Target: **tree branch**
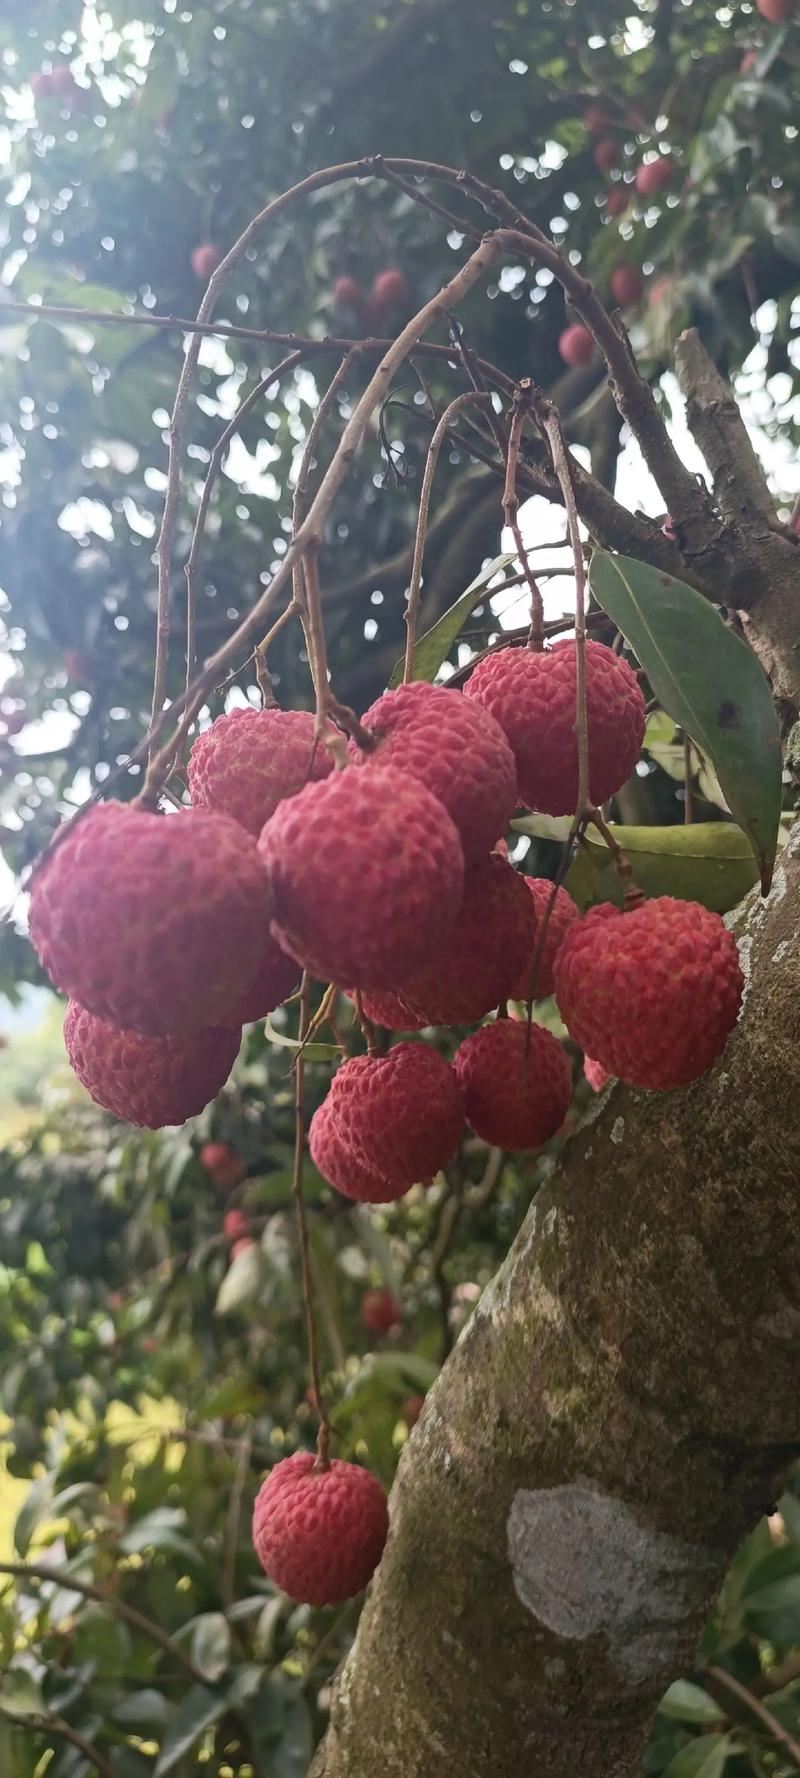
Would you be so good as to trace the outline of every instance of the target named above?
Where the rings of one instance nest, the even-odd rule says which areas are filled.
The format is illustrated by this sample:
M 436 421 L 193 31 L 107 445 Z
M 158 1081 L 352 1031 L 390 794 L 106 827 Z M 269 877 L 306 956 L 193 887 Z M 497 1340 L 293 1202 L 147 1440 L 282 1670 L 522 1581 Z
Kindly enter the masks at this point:
M 133 1607 L 115 1596 L 110 1595 L 100 1587 L 80 1580 L 64 1569 L 52 1568 L 44 1564 L 0 1562 L 0 1574 L 5 1574 L 25 1580 L 29 1579 L 52 1583 L 100 1603 L 142 1633 L 168 1653 L 197 1681 L 203 1683 L 203 1677 L 181 1645 L 170 1637 L 160 1626 Z

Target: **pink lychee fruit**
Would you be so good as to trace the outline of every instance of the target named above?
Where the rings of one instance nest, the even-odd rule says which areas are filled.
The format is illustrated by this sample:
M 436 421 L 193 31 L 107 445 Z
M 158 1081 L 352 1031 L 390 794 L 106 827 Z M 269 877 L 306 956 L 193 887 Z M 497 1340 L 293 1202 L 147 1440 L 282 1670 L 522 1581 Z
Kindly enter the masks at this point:
M 241 1031 L 218 1026 L 179 1035 L 148 1036 L 111 1025 L 70 1000 L 63 1029 L 70 1066 L 94 1100 L 120 1120 L 152 1129 L 181 1124 L 199 1113 L 223 1088 L 238 1052 Z
M 206 242 L 197 245 L 191 252 L 191 268 L 196 277 L 203 282 L 207 282 L 222 262 L 222 255 L 218 248 L 211 242 Z
M 227 1211 L 223 1219 L 222 1230 L 226 1239 L 233 1241 L 250 1235 L 251 1227 L 250 1219 L 241 1208 L 234 1207 Z
M 627 210 L 630 200 L 629 188 L 624 185 L 620 184 L 613 187 L 608 191 L 605 202 L 606 214 L 612 218 L 621 216 Z
M 382 1056 L 359 1056 L 346 1061 L 335 1074 L 326 1102 L 337 1134 L 358 1160 L 384 1178 L 405 1187 L 429 1181 L 455 1154 L 463 1127 L 464 1112 L 461 1094 L 451 1067 L 436 1050 L 422 1043 L 400 1042 Z
M 650 197 L 666 188 L 671 182 L 674 170 L 674 163 L 669 156 L 660 156 L 641 164 L 637 170 L 635 183 L 637 192 L 642 197 Z
M 559 337 L 558 348 L 562 360 L 571 367 L 585 366 L 591 359 L 594 351 L 593 339 L 588 329 L 578 322 L 566 327 Z
M 336 1457 L 323 1467 L 311 1452 L 300 1451 L 278 1463 L 261 1486 L 253 1512 L 253 1543 L 260 1563 L 274 1584 L 294 1599 L 315 1607 L 339 1604 L 363 1590 L 381 1559 L 388 1530 L 388 1507 L 383 1487 L 368 1470 Z
M 522 876 L 521 880 L 532 898 L 536 919 L 536 941 L 508 997 L 526 1002 L 531 989 L 531 972 L 540 932 L 549 908 L 545 937 L 536 964 L 535 998 L 545 998 L 554 992 L 554 962 L 566 934 L 574 922 L 579 919 L 579 911 L 568 891 L 561 886 L 555 889 L 552 881 Z
M 635 306 L 641 299 L 644 288 L 644 280 L 640 269 L 632 264 L 623 261 L 613 269 L 610 279 L 610 289 L 615 302 L 623 307 Z
M 379 1335 L 386 1335 L 402 1323 L 403 1315 L 402 1307 L 388 1286 L 367 1291 L 361 1301 L 361 1318 L 364 1325 L 369 1331 Z
M 341 309 L 355 308 L 359 306 L 361 298 L 361 291 L 357 280 L 351 276 L 344 275 L 337 278 L 334 282 L 332 289 L 332 299 L 334 307 Z
M 212 1179 L 214 1184 L 221 1189 L 229 1189 L 239 1184 L 246 1174 L 246 1167 L 241 1158 L 228 1143 L 218 1142 L 205 1143 L 200 1151 L 199 1159 L 202 1166 Z
M 352 987 L 396 990 L 411 973 L 434 956 L 446 935 L 463 893 L 463 855 L 458 833 L 442 805 L 421 782 L 390 766 L 368 770 L 352 766 L 282 802 L 262 831 L 258 846 L 275 904 L 273 932 L 281 946 L 320 979 Z
M 512 995 L 518 977 L 532 954 L 536 935 L 536 913 L 526 882 L 502 856 L 494 852 L 466 870 L 463 900 L 449 931 L 434 960 L 403 983 L 401 996 L 428 1025 L 462 1025 L 476 1022 Z
M 453 1066 L 462 1088 L 469 1125 L 484 1141 L 507 1150 L 536 1149 L 551 1138 L 559 1129 L 568 1110 L 572 1089 L 571 1067 L 562 1045 L 548 1032 L 536 1024 L 531 1025 L 529 1042 L 526 1023 L 502 1018 L 484 1026 L 464 1040 L 457 1051 Z
M 238 821 L 256 838 L 284 798 L 295 796 L 307 783 L 328 777 L 333 766 L 325 747 L 314 743 L 314 716 L 309 712 L 272 708 L 261 710 L 239 708 L 217 718 L 194 742 L 188 764 L 188 779 L 193 805 L 216 810 Z
M 283 1004 L 299 987 L 301 973 L 299 965 L 278 944 L 270 931 L 266 933 L 266 945 L 258 965 L 252 972 L 243 993 L 238 994 L 229 1014 L 232 1023 L 247 1024 L 263 1020 L 277 1007 Z
M 593 151 L 593 157 L 596 165 L 600 171 L 606 172 L 618 166 L 620 161 L 620 149 L 616 140 L 612 137 L 605 137 L 598 141 Z
M 309 1129 L 309 1148 L 312 1159 L 320 1174 L 344 1196 L 354 1201 L 375 1204 L 393 1202 L 404 1196 L 410 1188 L 410 1182 L 389 1180 L 350 1148 L 340 1130 L 328 1099 L 314 1112 Z
M 404 306 L 408 303 L 410 295 L 408 281 L 404 273 L 398 267 L 388 267 L 376 275 L 371 288 L 370 297 L 371 307 L 375 313 L 382 312 L 387 313 Z
M 796 0 L 756 0 L 757 12 L 770 23 L 778 24 L 788 22 L 795 17 Z

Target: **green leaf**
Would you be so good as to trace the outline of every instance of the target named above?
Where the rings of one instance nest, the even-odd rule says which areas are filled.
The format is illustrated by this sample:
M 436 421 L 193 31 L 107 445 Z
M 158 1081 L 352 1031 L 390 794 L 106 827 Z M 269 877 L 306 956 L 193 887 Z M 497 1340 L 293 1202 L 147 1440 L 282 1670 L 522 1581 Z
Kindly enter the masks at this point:
M 337 1045 L 311 1041 L 303 1047 L 303 1058 L 308 1061 L 327 1061 L 341 1057 L 341 1050 Z M 277 1029 L 272 1024 L 269 1016 L 265 1021 L 265 1034 L 269 1041 L 276 1046 L 296 1051 L 301 1047 L 299 1039 Z
M 220 1719 L 227 1707 L 227 1700 L 202 1685 L 195 1685 L 185 1694 L 172 1717 L 161 1744 L 160 1754 L 154 1772 L 154 1778 L 163 1778 L 174 1769 L 181 1759 L 197 1742 L 207 1729 Z
M 724 795 L 736 821 L 748 836 L 758 866 L 763 894 L 769 889 L 777 842 L 782 797 L 780 736 L 769 685 L 754 654 L 701 595 L 681 581 L 628 557 L 612 557 L 600 550 L 593 555 L 589 579 L 595 598 L 623 633 L 648 676 L 655 697 L 713 763 Z
M 735 907 L 758 879 L 750 845 L 741 829 L 730 823 L 712 822 L 660 827 L 630 827 L 615 824 L 610 830 L 631 862 L 635 879 L 646 896 L 667 895 L 700 903 L 712 911 L 723 913 Z M 579 902 L 585 904 L 585 860 L 595 870 L 590 899 L 622 904 L 622 886 L 601 837 L 590 829 L 566 880 L 566 886 Z
M 688 1681 L 682 1679 L 674 1682 L 670 1687 L 658 1707 L 659 1714 L 682 1721 L 698 1725 L 718 1720 L 721 1714 L 720 1708 L 702 1688 Z
M 27 1554 L 34 1530 L 41 1519 L 49 1513 L 52 1497 L 52 1478 L 45 1473 L 34 1481 L 17 1516 L 14 1527 L 14 1547 L 18 1554 L 23 1557 Z
M 707 1734 L 690 1741 L 671 1761 L 664 1771 L 663 1778 L 720 1778 L 728 1758 L 738 1749 L 731 1735 Z
M 46 1715 L 46 1707 L 38 1683 L 27 1669 L 21 1668 L 7 1670 L 0 1681 L 0 1710 L 21 1717 Z
M 219 1315 L 234 1313 L 259 1296 L 266 1279 L 267 1269 L 265 1258 L 260 1246 L 254 1242 L 235 1256 L 221 1283 L 215 1305 L 215 1313 Z
M 230 1664 L 232 1640 L 230 1626 L 222 1612 L 207 1612 L 198 1617 L 192 1625 L 190 1649 L 194 1664 L 204 1678 L 213 1683 L 221 1677 Z
M 412 679 L 432 682 L 464 625 L 480 601 L 494 575 L 508 566 L 517 559 L 513 553 L 500 554 L 487 566 L 458 599 L 415 644 Z M 389 682 L 390 690 L 402 684 L 404 668 L 404 656 L 394 666 Z
M 121 1699 L 113 1710 L 113 1720 L 127 1729 L 145 1732 L 148 1736 L 160 1729 L 168 1715 L 169 1707 L 166 1697 L 160 1692 L 151 1687 L 143 1687 L 141 1690 Z

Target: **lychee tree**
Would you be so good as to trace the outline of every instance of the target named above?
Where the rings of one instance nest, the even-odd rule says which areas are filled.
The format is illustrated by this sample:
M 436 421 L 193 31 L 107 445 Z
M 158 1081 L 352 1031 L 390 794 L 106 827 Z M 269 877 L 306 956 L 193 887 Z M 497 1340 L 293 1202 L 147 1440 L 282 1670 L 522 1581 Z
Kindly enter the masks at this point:
M 271 1580 L 316 1606 L 344 1597 L 379 1555 L 377 1533 L 365 1569 L 350 1514 L 367 1480 L 330 1489 L 341 1551 L 321 1504 L 334 1436 L 353 1458 L 371 1443 L 339 1428 L 319 1346 L 324 1290 L 316 1286 L 304 1184 L 306 1126 L 322 1180 L 371 1204 L 441 1172 L 446 1181 L 430 1262 L 441 1281 L 448 1231 L 473 1196 L 502 1186 L 505 1149 L 538 1150 L 570 1107 L 571 1070 L 558 1037 L 540 1023 L 538 973 L 563 879 L 605 911 L 568 926 L 552 965 L 559 1009 L 590 1058 L 635 1085 L 682 1090 L 659 1099 L 619 1084 L 564 1149 L 522 1176 L 538 1185 L 535 1203 L 455 1351 L 437 1379 L 394 1487 L 391 1533 L 313 1770 L 634 1771 L 664 1687 L 695 1659 L 694 1680 L 663 1705 L 670 1747 L 648 1752 L 649 1769 L 724 1771 L 727 1762 L 790 1770 L 798 1746 L 780 1708 L 764 1704 L 770 1657 L 743 1668 L 750 1631 L 771 1637 L 778 1655 L 792 1636 L 794 1549 L 750 1553 L 736 1611 L 708 1650 L 695 1654 L 707 1610 L 735 1547 L 776 1498 L 795 1449 L 791 1228 L 786 1226 L 796 1160 L 792 953 L 797 940 L 792 839 L 775 868 L 781 806 L 780 742 L 798 706 L 796 532 L 769 492 L 727 385 L 691 330 L 676 342 L 677 368 L 710 485 L 690 474 L 620 326 L 583 272 L 510 197 L 474 176 L 404 158 L 316 172 L 266 207 L 214 272 L 189 342 L 170 429 L 166 506 L 158 546 L 158 627 L 152 716 L 138 808 L 103 801 L 63 829 L 34 878 L 32 936 L 55 980 L 71 992 L 88 1062 L 78 1068 L 102 1104 L 109 1043 L 84 1028 L 122 1016 L 116 990 L 136 1009 L 137 1043 L 173 1042 L 171 1003 L 223 1010 L 219 958 L 192 902 L 190 869 L 161 872 L 176 821 L 155 811 L 184 795 L 179 750 L 215 690 L 234 669 L 254 681 L 253 715 L 271 718 L 275 649 L 301 623 L 315 705 L 307 773 L 325 749 L 334 770 L 286 794 L 258 840 L 274 940 L 305 970 L 284 1024 L 266 1030 L 293 1053 L 294 1147 L 285 1183 L 297 1203 L 318 1446 L 273 1467 L 256 1514 L 256 1544 Z M 221 449 L 196 506 L 186 570 L 188 683 L 175 688 L 167 652 L 181 508 L 184 436 L 203 327 L 249 248 L 328 186 L 369 179 L 399 191 L 462 238 L 460 269 L 382 343 L 354 336 L 285 341 L 291 372 L 324 352 L 332 358 L 326 390 L 299 463 L 287 549 L 237 630 L 209 654 L 197 646 L 197 580 Z M 332 647 L 326 554 L 346 474 L 357 476 L 409 358 L 421 369 L 432 437 L 423 475 L 396 680 L 427 687 L 446 660 L 514 752 L 519 812 L 509 835 L 557 845 L 539 926 L 480 1012 L 500 1016 L 457 1038 L 395 1043 L 372 1028 L 367 996 L 389 994 L 419 1020 L 438 969 L 450 993 L 473 952 L 478 977 L 495 920 L 471 916 L 461 888 L 471 822 L 483 814 L 479 785 L 465 830 L 446 771 L 428 783 L 424 769 L 402 758 L 415 739 L 344 702 L 348 663 Z M 528 362 L 510 368 L 488 355 L 477 308 L 467 334 L 460 307 L 511 262 L 546 269 L 589 338 L 596 381 L 637 440 L 671 518 L 665 527 L 627 511 L 566 445 L 560 406 L 528 374 Z M 442 617 L 422 576 L 437 461 L 447 435 L 490 479 L 517 561 L 496 567 L 528 591 L 529 619 L 520 637 L 493 638 L 490 613 L 466 660 L 456 651 L 491 578 L 474 563 L 476 584 Z M 718 913 L 739 902 L 740 878 L 707 886 L 731 821 L 621 830 L 610 802 L 622 789 L 642 741 L 646 697 L 672 741 L 677 725 L 685 806 L 714 786 L 743 840 L 732 856 L 759 879 L 735 920 L 739 954 Z M 278 1709 L 244 1659 L 220 1690 L 219 1650 L 200 1658 L 191 1621 L 194 1691 L 123 1752 L 170 1771 L 204 1732 L 246 1769 L 255 1733 L 250 1700 Z M 576 642 L 552 643 L 519 498 L 539 492 L 567 517 L 577 594 Z M 153 864 L 116 944 L 84 919 L 98 898 L 90 834 L 115 823 Z M 101 1770 L 126 1770 L 103 1722 L 77 1729 L 53 1697 L 48 1731 Z M 137 953 L 150 890 L 158 922 L 187 920 L 169 952 L 170 992 Z M 643 149 L 634 186 L 655 200 L 678 175 L 677 156 L 665 138 Z M 238 1445 L 234 1545 L 227 1548 L 221 1618 L 236 1623 L 233 1565 L 254 1440 Z M 255 952 L 246 877 L 253 839 L 241 838 L 241 861 L 219 875 L 214 892 L 242 896 L 233 920 Z M 229 1272 L 233 1297 L 259 1253 L 248 1212 L 222 1234 L 242 1244 Z M 454 1157 L 447 1093 L 458 1090 L 478 1145 Z M 446 752 L 448 693 L 429 689 L 435 777 Z M 229 816 L 196 812 L 176 819 L 212 823 L 197 867 L 209 870 Z M 8 1719 L 42 1714 L 18 1681 Z M 500 856 L 470 865 L 501 880 L 514 866 Z M 238 957 L 229 964 L 232 1019 L 243 991 Z M 519 694 L 519 675 L 547 679 L 547 692 Z M 345 1049 L 331 1091 L 317 1069 Z M 519 1018 L 504 1005 L 527 972 Z M 548 744 L 554 754 L 545 782 L 532 782 Z M 358 1229 L 380 1230 L 382 1212 L 363 1212 Z

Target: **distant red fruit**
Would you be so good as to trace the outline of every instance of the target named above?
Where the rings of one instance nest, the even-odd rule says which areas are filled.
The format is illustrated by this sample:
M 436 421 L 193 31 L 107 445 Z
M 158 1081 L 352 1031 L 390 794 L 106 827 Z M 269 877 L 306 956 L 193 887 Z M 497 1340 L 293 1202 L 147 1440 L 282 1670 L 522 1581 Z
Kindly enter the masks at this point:
M 335 307 L 341 309 L 351 309 L 359 306 L 361 299 L 361 289 L 356 279 L 349 276 L 340 276 L 335 280 L 332 290 L 332 299 Z
M 608 191 L 606 198 L 606 212 L 609 217 L 617 217 L 621 215 L 627 210 L 630 200 L 629 188 L 621 184 L 613 187 Z
M 250 1219 L 242 1209 L 235 1207 L 226 1212 L 222 1227 L 224 1236 L 231 1241 L 240 1239 L 250 1235 L 251 1227 Z
M 620 147 L 613 137 L 606 137 L 598 141 L 593 152 L 593 157 L 596 165 L 600 171 L 607 172 L 617 167 L 620 162 Z
M 778 24 L 787 22 L 794 18 L 796 9 L 796 0 L 756 0 L 757 9 L 761 16 L 771 23 Z
M 68 100 L 80 92 L 71 69 L 67 64 L 61 64 L 53 70 L 51 78 L 51 88 L 58 96 Z
M 597 135 L 607 128 L 609 120 L 605 109 L 599 104 L 591 104 L 586 109 L 583 120 L 585 128 L 589 133 Z
M 229 1189 L 240 1183 L 245 1176 L 246 1170 L 244 1163 L 228 1143 L 206 1143 L 200 1150 L 200 1162 L 207 1173 L 212 1177 L 214 1184 L 223 1189 Z
M 371 287 L 370 300 L 371 310 L 376 313 L 387 313 L 404 306 L 408 303 L 410 292 L 408 282 L 404 274 L 399 268 L 389 267 L 376 276 Z
M 385 1335 L 402 1323 L 403 1315 L 402 1307 L 390 1289 L 386 1287 L 369 1291 L 363 1296 L 361 1304 L 361 1315 L 362 1321 L 367 1330 L 380 1336 Z
M 566 889 L 560 885 L 556 890 L 546 929 L 545 938 L 537 963 L 535 993 L 537 999 L 552 995 L 554 988 L 554 961 L 566 934 L 573 922 L 579 918 L 578 908 Z M 541 929 L 553 895 L 554 885 L 550 880 L 525 877 L 520 878 L 529 892 L 533 903 L 536 921 L 536 937 L 525 965 L 508 997 L 516 1000 L 527 1001 L 530 989 L 531 968 Z
M 563 1047 L 550 1033 L 533 1023 L 529 1041 L 526 1023 L 504 1018 L 482 1027 L 461 1043 L 453 1064 L 464 1094 L 468 1122 L 477 1135 L 490 1144 L 509 1150 L 537 1149 L 559 1130 L 569 1106 L 572 1088 L 571 1068 Z
M 93 667 L 90 658 L 84 653 L 78 650 L 68 649 L 64 651 L 63 660 L 64 666 L 70 678 L 83 685 L 91 685 L 93 677 Z
M 640 196 L 649 197 L 663 190 L 672 180 L 674 165 L 671 159 L 665 156 L 661 156 L 642 164 L 637 170 L 635 183 L 636 189 Z
M 212 242 L 198 244 L 191 252 L 191 268 L 197 278 L 203 282 L 207 282 L 221 263 L 223 257 L 220 251 Z
M 323 1469 L 311 1452 L 300 1451 L 278 1463 L 262 1485 L 255 1503 L 253 1517 L 253 1542 L 260 1563 L 274 1584 L 294 1599 L 315 1607 L 338 1604 L 360 1592 L 368 1583 L 381 1558 L 388 1530 L 388 1510 L 384 1490 L 370 1471 L 336 1457 Z
M 629 263 L 621 263 L 613 269 L 610 279 L 610 289 L 615 302 L 624 307 L 634 306 L 640 301 L 644 288 L 644 281 L 640 268 Z
M 231 1250 L 231 1261 L 235 1260 L 241 1253 L 253 1248 L 256 1244 L 253 1238 L 249 1236 L 245 1236 L 232 1243 Z
M 225 1084 L 239 1048 L 240 1032 L 219 1027 L 175 1036 L 147 1036 L 119 1029 L 83 1009 L 73 999 L 68 1006 L 64 1029 L 66 1053 L 75 1074 L 96 1102 L 121 1120 L 152 1129 L 181 1124 L 204 1109 Z
M 559 337 L 558 348 L 562 360 L 571 367 L 586 365 L 591 359 L 594 351 L 593 339 L 588 329 L 579 323 L 574 323 L 565 329 Z

